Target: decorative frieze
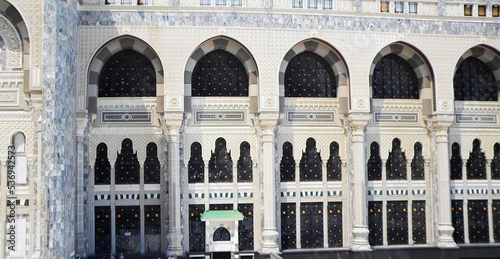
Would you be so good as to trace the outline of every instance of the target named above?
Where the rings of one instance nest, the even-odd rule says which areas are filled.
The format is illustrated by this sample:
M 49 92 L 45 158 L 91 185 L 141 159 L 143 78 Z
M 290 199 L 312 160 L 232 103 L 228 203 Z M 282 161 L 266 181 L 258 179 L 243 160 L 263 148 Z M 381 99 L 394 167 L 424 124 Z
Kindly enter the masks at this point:
M 455 121 L 456 124 L 476 124 L 493 125 L 497 125 L 498 123 L 498 115 L 496 114 L 474 114 L 458 113 L 460 114 L 456 114 Z
M 151 111 L 101 111 L 100 117 L 101 119 L 101 123 L 128 123 L 132 124 L 143 123 L 148 123 L 148 124 L 152 123 L 153 115 Z
M 334 123 L 335 121 L 335 112 L 327 112 L 305 111 L 287 111 L 286 114 L 286 119 L 287 123 L 312 123 L 316 124 L 329 123 Z
M 211 122 L 246 122 L 246 111 L 209 111 L 197 110 L 193 113 L 195 113 L 195 117 L 194 122 L 196 123 Z
M 373 122 L 376 124 L 391 123 L 418 123 L 419 121 L 419 113 L 417 112 L 399 112 L 395 113 L 387 112 L 375 112 L 374 114 L 374 118 Z

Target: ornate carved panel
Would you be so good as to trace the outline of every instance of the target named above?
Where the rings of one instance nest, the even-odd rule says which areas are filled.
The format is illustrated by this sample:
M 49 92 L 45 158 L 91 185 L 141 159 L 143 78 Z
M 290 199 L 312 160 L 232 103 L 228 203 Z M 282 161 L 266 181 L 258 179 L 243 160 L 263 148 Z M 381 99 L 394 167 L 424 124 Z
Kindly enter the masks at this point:
M 153 121 L 153 116 L 152 111 L 107 111 L 101 110 L 100 117 L 102 123 L 122 123 L 131 124 L 144 123 L 151 124 Z

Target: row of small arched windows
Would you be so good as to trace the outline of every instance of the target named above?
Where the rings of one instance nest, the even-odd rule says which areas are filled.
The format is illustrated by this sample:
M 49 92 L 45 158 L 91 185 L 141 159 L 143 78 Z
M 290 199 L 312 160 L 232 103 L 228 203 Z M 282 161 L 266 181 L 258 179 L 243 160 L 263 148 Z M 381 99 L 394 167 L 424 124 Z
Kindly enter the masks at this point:
M 484 152 L 481 152 L 481 146 L 480 140 L 476 139 L 473 142 L 473 146 L 466 164 L 466 169 L 467 179 L 487 179 L 487 175 L 486 171 L 487 165 L 485 156 Z M 460 144 L 453 142 L 451 152 L 452 154 L 450 162 L 450 180 L 460 180 L 464 177 L 462 175 L 463 169 L 463 164 L 461 155 L 460 150 Z M 491 179 L 500 180 L 500 143 L 496 143 L 494 146 L 494 156 L 491 162 Z
M 131 97 L 156 96 L 156 77 L 154 68 L 150 61 L 140 53 L 130 49 L 126 49 L 115 54 L 106 61 L 99 76 L 99 97 Z M 191 96 L 248 96 L 249 77 L 241 61 L 234 55 L 224 50 L 219 49 L 208 53 L 199 60 L 195 66 L 191 79 Z M 284 82 L 285 97 L 337 97 L 337 84 L 334 72 L 331 67 L 324 58 L 310 51 L 305 51 L 293 57 L 290 61 L 285 71 Z M 419 85 L 416 73 L 407 61 L 394 54 L 390 54 L 381 58 L 375 66 L 372 79 L 372 98 L 401 99 L 419 99 Z M 474 57 L 469 57 L 461 62 L 457 68 L 454 79 L 455 100 L 497 101 L 497 89 L 493 72 L 485 63 Z

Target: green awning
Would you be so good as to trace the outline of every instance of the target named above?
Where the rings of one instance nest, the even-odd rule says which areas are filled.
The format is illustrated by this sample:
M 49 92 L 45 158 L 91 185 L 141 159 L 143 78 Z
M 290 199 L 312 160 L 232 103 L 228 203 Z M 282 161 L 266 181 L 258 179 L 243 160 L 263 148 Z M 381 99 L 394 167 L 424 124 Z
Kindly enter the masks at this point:
M 212 210 L 210 211 L 206 211 L 202 214 L 201 219 L 203 221 L 225 221 L 238 220 L 242 220 L 244 217 L 239 211 L 235 210 Z

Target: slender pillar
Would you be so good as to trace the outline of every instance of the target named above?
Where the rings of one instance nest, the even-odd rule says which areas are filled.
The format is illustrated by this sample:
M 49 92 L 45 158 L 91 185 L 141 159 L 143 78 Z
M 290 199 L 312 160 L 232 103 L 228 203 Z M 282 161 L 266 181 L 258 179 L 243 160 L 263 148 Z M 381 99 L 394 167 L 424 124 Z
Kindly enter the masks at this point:
M 76 253 L 82 257 L 86 257 L 86 243 L 87 241 L 85 236 L 84 219 L 85 211 L 84 204 L 84 200 L 86 195 L 86 191 L 84 189 L 84 156 L 85 158 L 84 149 L 84 139 L 85 131 L 88 121 L 86 118 L 78 118 L 77 121 L 77 165 L 76 188 L 76 225 L 75 223 L 76 231 Z
M 369 234 L 368 223 L 367 196 L 367 187 L 365 143 L 365 129 L 368 119 L 368 115 L 350 115 L 349 119 L 350 123 L 352 138 L 353 191 L 353 206 L 352 210 L 354 214 L 352 250 L 360 252 L 367 251 L 371 251 L 368 238 Z
M 167 141 L 167 149 L 168 157 L 167 161 L 168 175 L 168 206 L 166 211 L 170 214 L 169 215 L 167 238 L 168 243 L 167 250 L 167 255 L 172 256 L 182 255 L 183 254 L 181 226 L 180 184 L 180 128 L 182 124 L 182 119 L 177 118 L 170 118 L 166 119 L 166 126 L 168 130 Z
M 453 238 L 453 233 L 454 229 L 452 225 L 451 216 L 450 178 L 449 155 L 448 129 L 451 125 L 451 122 L 440 122 L 438 121 L 433 124 L 437 154 L 436 160 L 437 164 L 437 185 L 436 185 L 438 196 L 438 229 L 437 246 L 443 248 L 453 248 L 457 247 Z
M 278 118 L 269 118 L 265 120 L 261 119 L 262 133 L 262 137 L 261 141 L 262 145 L 262 162 L 263 186 L 264 200 L 263 198 L 264 213 L 263 220 L 264 220 L 262 236 L 263 240 L 262 247 L 262 252 L 265 254 L 279 253 L 279 248 L 277 242 L 278 234 L 276 220 L 276 174 L 275 147 L 275 136 L 274 132 Z

